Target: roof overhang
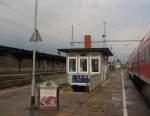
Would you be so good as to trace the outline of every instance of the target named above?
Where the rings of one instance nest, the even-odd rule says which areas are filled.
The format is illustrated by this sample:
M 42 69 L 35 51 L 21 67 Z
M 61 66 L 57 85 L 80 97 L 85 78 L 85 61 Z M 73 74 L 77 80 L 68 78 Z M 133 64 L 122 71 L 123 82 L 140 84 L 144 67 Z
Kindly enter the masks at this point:
M 73 52 L 99 52 L 103 54 L 104 55 L 109 56 L 113 56 L 113 55 L 110 49 L 108 48 L 72 48 L 70 49 L 58 49 L 58 51 L 66 53 Z
M 3 53 L 11 53 L 18 57 L 25 58 L 32 58 L 32 56 L 33 52 L 29 50 L 27 50 L 16 48 L 4 46 L 0 45 L 0 52 Z M 65 61 L 66 58 L 62 56 L 58 55 L 55 55 L 46 53 L 36 52 L 36 58 L 39 59 L 53 60 L 53 61 L 57 60 L 58 61 Z

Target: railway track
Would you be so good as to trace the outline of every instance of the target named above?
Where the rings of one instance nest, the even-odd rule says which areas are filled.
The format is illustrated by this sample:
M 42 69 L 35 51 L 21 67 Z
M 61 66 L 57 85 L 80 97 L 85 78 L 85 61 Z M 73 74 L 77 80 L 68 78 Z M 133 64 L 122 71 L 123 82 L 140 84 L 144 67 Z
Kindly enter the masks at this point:
M 31 78 L 32 80 L 31 76 L 32 78 L 32 73 L 26 72 L 24 73 L 18 73 L 4 74 L 0 74 L 0 89 L 8 88 L 9 87 L 18 86 L 25 85 L 31 83 Z M 51 79 L 53 80 L 58 78 L 58 75 L 61 79 L 65 73 L 63 71 L 55 72 L 49 72 L 45 71 L 47 72 L 38 72 L 35 74 L 36 82 L 44 81 L 47 80 Z M 60 75 L 62 76 L 59 76 Z

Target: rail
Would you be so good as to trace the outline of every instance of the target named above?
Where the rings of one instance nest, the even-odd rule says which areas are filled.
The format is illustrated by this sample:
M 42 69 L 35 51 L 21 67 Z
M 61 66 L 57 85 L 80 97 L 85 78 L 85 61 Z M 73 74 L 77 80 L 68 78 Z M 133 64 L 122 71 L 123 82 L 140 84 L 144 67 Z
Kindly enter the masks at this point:
M 21 74 L 1 74 L 0 77 L 0 89 L 6 88 L 14 86 L 18 86 L 25 85 L 31 83 L 31 81 L 32 73 L 23 73 Z M 49 72 L 38 72 L 35 74 L 36 78 L 36 82 L 44 81 L 47 80 L 52 79 L 52 80 L 60 78 L 63 78 L 65 76 L 65 72 L 63 71 L 51 72 L 51 71 Z

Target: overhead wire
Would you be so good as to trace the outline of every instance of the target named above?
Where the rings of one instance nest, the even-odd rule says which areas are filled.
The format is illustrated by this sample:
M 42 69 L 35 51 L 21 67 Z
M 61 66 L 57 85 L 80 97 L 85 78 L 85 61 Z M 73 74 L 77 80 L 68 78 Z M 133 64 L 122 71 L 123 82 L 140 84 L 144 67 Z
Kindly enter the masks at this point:
M 15 8 L 2 1 L 0 1 L 0 5 L 2 5 L 7 8 L 13 11 L 18 14 L 25 16 L 26 16 L 31 19 L 32 17 L 28 15 L 27 15 L 24 13 L 19 11 Z M 18 27 L 25 28 L 23 29 L 30 30 L 31 32 L 32 29 L 19 24 L 9 20 L 5 19 L 1 17 L 0 16 L 0 20 L 3 21 L 13 24 Z M 57 40 L 62 42 L 66 44 L 67 43 L 59 39 L 54 38 Z M 46 35 L 44 36 L 49 37 L 47 34 L 43 33 L 43 35 Z
M 3 1 L 0 1 L 0 5 L 1 5 L 11 10 L 16 13 L 21 15 L 25 17 L 25 16 L 31 19 L 32 19 L 32 16 L 30 16 L 24 13 L 19 11 L 15 8 Z
M 29 31 L 33 31 L 34 30 L 30 28 L 20 24 L 14 22 L 1 17 L 0 16 L 0 20 L 7 23 L 14 25 L 18 27 Z M 46 38 L 50 38 L 52 37 L 48 37 L 50 36 L 42 32 L 40 33 L 45 36 Z M 59 39 L 55 38 L 55 40 L 61 41 L 61 43 L 67 44 L 67 43 Z
M 144 25 L 144 29 L 139 36 L 141 38 L 142 38 L 150 32 L 150 30 L 147 30 L 147 29 L 150 25 L 150 17 L 147 17 L 145 21 L 143 27 Z M 146 16 L 147 16 L 147 15 L 146 14 Z
M 132 46 L 131 45 L 133 45 L 133 44 L 131 44 L 131 42 L 130 41 L 128 42 L 126 41 L 122 43 L 120 42 L 118 45 L 117 43 L 111 43 L 111 45 L 110 45 L 111 47 L 110 47 L 112 51 L 114 52 L 115 55 L 117 52 L 116 52 L 116 49 L 117 51 L 122 51 L 123 52 L 133 49 L 131 48 Z M 114 25 L 107 22 L 107 25 L 118 31 L 121 32 L 121 28 L 117 27 L 117 26 L 115 26 Z M 118 47 L 117 48 L 114 47 L 114 44 L 115 44 L 115 46 L 117 45 L 117 46 L 119 45 L 120 46 L 119 48 Z M 131 44 L 131 45 L 129 46 L 129 44 Z M 128 43 L 128 46 L 127 43 Z M 118 40 L 119 41 L 119 40 Z M 130 43 L 129 43 L 130 42 Z M 125 43 L 126 43 L 126 44 Z M 113 45 L 112 44 L 113 44 Z M 121 46 L 122 46 L 122 47 Z M 123 47 L 124 46 L 124 47 Z
M 31 31 L 32 29 L 29 28 L 20 24 L 14 22 L 4 18 L 0 17 L 0 20 L 7 23 L 12 24 L 16 26 L 24 29 L 27 30 Z
M 107 23 L 109 26 L 116 30 L 121 32 L 121 28 L 114 25 L 110 23 Z M 138 38 L 136 37 L 135 41 L 136 39 L 139 40 L 139 36 Z M 140 40 L 143 40 L 141 38 L 140 36 Z M 134 39 L 133 38 L 133 40 L 134 40 Z

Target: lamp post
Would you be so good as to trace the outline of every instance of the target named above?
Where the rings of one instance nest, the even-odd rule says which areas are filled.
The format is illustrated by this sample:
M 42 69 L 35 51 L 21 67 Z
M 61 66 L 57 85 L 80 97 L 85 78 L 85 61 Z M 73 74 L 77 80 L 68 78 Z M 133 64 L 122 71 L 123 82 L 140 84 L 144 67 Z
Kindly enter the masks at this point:
M 30 40 L 33 44 L 33 65 L 32 69 L 33 67 L 32 72 L 32 78 L 31 93 L 31 107 L 34 107 L 35 105 L 35 71 L 36 57 L 36 42 L 41 41 L 42 41 L 41 37 L 37 28 L 37 14 L 38 4 L 38 0 L 35 0 L 35 10 L 34 25 L 34 31 Z

